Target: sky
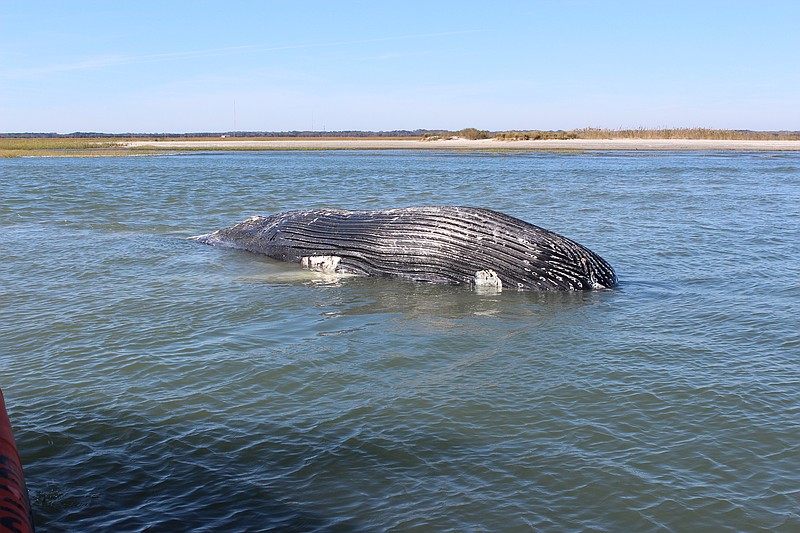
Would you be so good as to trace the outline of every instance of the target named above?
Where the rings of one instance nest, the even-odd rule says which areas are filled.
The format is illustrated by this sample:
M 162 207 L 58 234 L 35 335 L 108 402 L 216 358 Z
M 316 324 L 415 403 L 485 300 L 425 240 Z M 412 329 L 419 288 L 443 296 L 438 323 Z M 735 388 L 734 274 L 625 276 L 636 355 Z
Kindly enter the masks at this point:
M 42 132 L 169 133 L 245 131 L 340 130 L 387 131 L 404 129 L 567 130 L 577 128 L 705 128 L 765 130 L 800 130 L 800 1 L 678 0 L 596 1 L 561 0 L 495 1 L 404 0 L 400 1 L 140 0 L 119 2 L 104 0 L 0 0 L 0 132 Z

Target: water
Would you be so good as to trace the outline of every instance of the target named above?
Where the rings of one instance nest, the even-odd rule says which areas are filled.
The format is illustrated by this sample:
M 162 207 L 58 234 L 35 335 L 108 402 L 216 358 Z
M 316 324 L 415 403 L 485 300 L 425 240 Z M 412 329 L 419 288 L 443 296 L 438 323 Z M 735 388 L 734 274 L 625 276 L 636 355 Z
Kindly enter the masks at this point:
M 402 152 L 268 152 L 87 159 L 30 158 L 0 161 L 2 252 L 0 276 L 0 377 L 21 452 L 39 531 L 566 531 L 797 531 L 800 526 L 800 237 L 800 153 L 443 153 Z M 589 247 L 614 265 L 622 283 L 618 290 L 577 294 L 491 293 L 378 279 L 324 277 L 247 253 L 206 247 L 182 238 L 233 224 L 251 215 L 309 207 L 382 208 L 424 204 L 472 205 L 495 208 L 565 235 Z

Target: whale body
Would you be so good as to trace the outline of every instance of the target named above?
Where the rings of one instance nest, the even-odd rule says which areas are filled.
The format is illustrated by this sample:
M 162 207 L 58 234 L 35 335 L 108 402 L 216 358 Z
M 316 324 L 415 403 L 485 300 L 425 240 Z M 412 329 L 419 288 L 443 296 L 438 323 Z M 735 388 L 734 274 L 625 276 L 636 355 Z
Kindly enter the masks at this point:
M 617 277 L 611 265 L 587 248 L 563 236 L 505 214 L 482 208 L 446 206 L 427 206 L 379 210 L 357 210 L 319 209 L 290 211 L 266 216 L 255 216 L 233 226 L 190 238 L 204 244 L 245 250 L 283 261 L 299 263 L 306 268 L 325 272 L 394 277 L 422 282 L 494 287 L 498 289 L 541 290 L 584 290 L 612 288 L 617 285 Z

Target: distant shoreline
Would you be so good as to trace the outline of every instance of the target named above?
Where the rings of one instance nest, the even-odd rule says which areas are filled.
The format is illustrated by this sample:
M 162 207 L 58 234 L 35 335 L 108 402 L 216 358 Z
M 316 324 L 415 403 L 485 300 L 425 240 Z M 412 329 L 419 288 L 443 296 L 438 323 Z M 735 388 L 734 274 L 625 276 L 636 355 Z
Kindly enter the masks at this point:
M 800 141 L 782 140 L 735 140 L 669 139 L 578 139 L 556 140 L 508 140 L 488 139 L 472 140 L 459 138 L 442 140 L 396 139 L 329 139 L 281 139 L 157 140 L 140 140 L 121 143 L 127 149 L 186 150 L 341 150 L 349 149 L 364 150 L 400 150 L 404 149 L 423 150 L 511 151 L 590 151 L 594 150 L 665 151 L 800 151 Z
M 601 139 L 553 139 L 521 140 L 449 138 L 445 139 L 413 138 L 343 138 L 339 137 L 317 138 L 194 138 L 175 140 L 155 137 L 151 138 L 123 139 L 92 138 L 74 139 L 0 139 L 0 158 L 27 157 L 92 157 L 141 156 L 180 152 L 205 151 L 360 150 L 409 150 L 499 152 L 549 151 L 554 152 L 614 151 L 705 151 L 800 152 L 800 140 L 684 139 L 639 139 L 635 138 Z

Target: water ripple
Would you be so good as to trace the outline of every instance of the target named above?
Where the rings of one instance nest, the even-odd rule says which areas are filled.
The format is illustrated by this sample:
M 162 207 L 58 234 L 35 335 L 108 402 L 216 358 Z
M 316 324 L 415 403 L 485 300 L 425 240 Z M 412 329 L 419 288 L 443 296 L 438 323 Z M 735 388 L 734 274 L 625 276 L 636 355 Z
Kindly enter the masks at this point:
M 490 531 L 507 530 L 683 531 L 696 530 L 795 531 L 800 523 L 798 419 L 798 285 L 790 260 L 798 250 L 796 214 L 785 206 L 800 204 L 797 154 L 603 153 L 586 154 L 314 153 L 197 154 L 108 160 L 11 160 L 0 164 L 5 203 L 0 207 L 5 256 L 0 266 L 0 364 L 3 388 L 25 465 L 39 530 L 49 531 L 104 530 Z M 580 294 L 492 293 L 364 278 L 329 279 L 241 252 L 199 246 L 183 239 L 258 214 L 306 207 L 379 208 L 422 203 L 478 205 L 499 209 L 573 237 L 612 261 L 622 281 L 620 290 Z

